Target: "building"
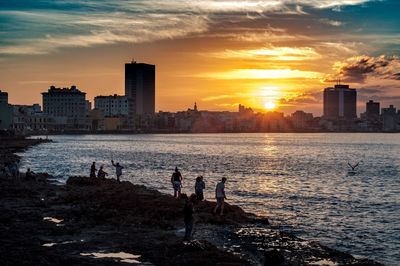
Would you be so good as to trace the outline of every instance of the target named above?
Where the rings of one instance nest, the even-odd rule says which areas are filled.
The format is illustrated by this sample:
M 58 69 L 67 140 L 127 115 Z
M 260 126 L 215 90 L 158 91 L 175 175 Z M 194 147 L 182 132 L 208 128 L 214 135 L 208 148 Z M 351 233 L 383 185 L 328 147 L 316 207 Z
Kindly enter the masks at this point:
M 44 114 L 46 113 L 36 113 L 32 115 L 31 115 L 26 119 L 27 129 L 31 130 L 36 132 L 41 131 L 55 130 L 55 127 L 56 123 L 54 117 L 50 115 Z
M 349 88 L 349 85 L 343 85 L 339 84 L 332 87 L 324 88 L 323 99 L 324 97 L 323 116 L 325 119 L 329 119 L 338 120 L 338 119 L 345 120 L 352 120 L 357 118 L 357 109 L 356 105 L 357 101 L 357 94 L 356 89 Z
M 71 88 L 58 88 L 51 86 L 48 92 L 42 92 L 43 104 L 43 112 L 50 115 L 78 119 L 86 117 L 87 110 L 87 104 L 85 99 L 86 93 L 82 92 L 75 87 L 77 86 L 71 86 Z
M 34 132 L 42 131 L 53 130 L 55 122 L 53 115 L 46 114 L 41 112 L 41 106 L 38 104 L 31 105 L 12 105 L 13 111 L 13 124 L 12 126 L 15 131 L 22 132 L 27 132 L 36 131 Z
M 96 108 L 90 111 L 89 117 L 91 122 L 91 124 L 90 126 L 92 131 L 99 131 L 104 130 L 104 115 L 102 111 Z
M 92 109 L 92 103 L 88 100 L 86 100 L 85 103 L 86 116 L 90 116 L 89 115 Z
M 239 104 L 238 106 L 238 110 L 239 114 L 253 114 L 253 110 L 249 107 L 250 108 L 247 108 L 243 105 Z
M 33 104 L 31 105 L 12 105 L 13 109 L 14 109 L 14 113 L 18 112 L 19 113 L 26 115 L 31 115 L 39 113 L 41 113 L 41 106 L 38 104 Z
M 391 105 L 387 108 L 382 108 L 381 116 L 382 120 L 382 127 L 383 131 L 396 131 L 400 129 L 400 119 L 397 113 L 396 112 L 396 108 L 392 105 Z
M 4 92 L 0 90 L 0 104 L 8 104 L 8 93 L 6 92 Z
M 0 90 L 0 130 L 6 130 L 10 129 L 12 125 L 13 115 L 13 108 L 8 103 L 8 93 Z
M 128 116 L 129 114 L 129 108 L 128 97 L 126 96 L 121 96 L 114 94 L 116 95 L 108 96 L 98 96 L 94 98 L 95 104 L 95 109 L 98 109 L 102 111 L 105 117 L 124 116 Z
M 303 111 L 299 111 L 299 110 L 292 114 L 291 119 L 293 126 L 293 128 L 298 129 L 305 129 L 309 128 L 313 120 L 313 114 L 311 113 L 307 113 Z
M 123 129 L 125 126 L 124 118 L 118 117 L 105 117 L 104 120 L 104 130 L 107 131 L 115 131 Z
M 367 120 L 375 120 L 379 119 L 380 113 L 380 104 L 379 102 L 375 102 L 371 100 L 369 100 L 366 104 L 366 111 L 365 115 Z
M 148 64 L 142 63 L 137 63 L 135 60 L 130 63 L 125 64 L 125 96 L 127 96 L 129 100 L 129 116 L 132 117 L 135 115 L 151 114 L 152 116 L 155 112 L 155 65 Z

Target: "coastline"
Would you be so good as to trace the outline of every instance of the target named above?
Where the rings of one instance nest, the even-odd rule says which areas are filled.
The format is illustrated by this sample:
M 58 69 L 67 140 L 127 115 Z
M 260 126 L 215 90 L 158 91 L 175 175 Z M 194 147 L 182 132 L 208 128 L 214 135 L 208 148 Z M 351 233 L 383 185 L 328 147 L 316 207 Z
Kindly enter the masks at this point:
M 248 265 L 277 265 L 270 263 L 280 256 L 284 257 L 283 265 L 310 264 L 314 263 L 364 265 L 382 265 L 371 260 L 355 258 L 349 254 L 330 249 L 317 243 L 308 242 L 269 226 L 264 219 L 245 212 L 237 206 L 227 205 L 226 216 L 222 218 L 212 215 L 211 211 L 215 203 L 206 201 L 196 205 L 195 219 L 196 223 L 194 240 L 185 244 L 177 231 L 184 227 L 182 213 L 183 201 L 142 186 L 124 182 L 118 184 L 112 178 L 104 181 L 85 177 L 73 177 L 63 186 L 51 184 L 44 173 L 38 181 L 21 181 L 17 183 L 12 180 L 1 177 L 1 223 L 4 228 L 1 239 L 2 244 L 0 259 L 7 265 L 53 265 L 57 264 L 94 265 L 120 265 L 125 259 L 99 258 L 81 254 L 122 252 L 142 256 L 137 259 L 143 263 L 147 262 L 157 265 Z M 10 140 L 6 144 L 13 148 L 1 149 L 2 159 L 38 143 L 29 140 L 19 141 L 20 145 L 12 145 Z M 262 241 L 263 246 L 251 244 Z M 225 245 L 225 250 L 220 248 Z
M 255 134 L 260 133 L 264 134 L 273 133 L 289 133 L 308 134 L 331 133 L 336 134 L 340 133 L 347 134 L 351 133 L 354 134 L 358 133 L 361 134 L 374 134 L 378 133 L 387 134 L 393 134 L 400 133 L 400 131 L 350 131 L 352 130 L 346 131 L 318 130 L 285 130 L 263 131 L 162 131 L 164 130 L 156 131 L 135 131 L 127 130 L 105 131 L 82 131 L 75 130 L 71 131 L 49 132 L 33 132 L 29 135 L 34 136 L 40 136 L 47 135 L 45 136 L 60 135 L 110 135 L 108 134 L 117 135 L 130 135 L 165 134 L 169 135 L 178 134 L 236 134 Z

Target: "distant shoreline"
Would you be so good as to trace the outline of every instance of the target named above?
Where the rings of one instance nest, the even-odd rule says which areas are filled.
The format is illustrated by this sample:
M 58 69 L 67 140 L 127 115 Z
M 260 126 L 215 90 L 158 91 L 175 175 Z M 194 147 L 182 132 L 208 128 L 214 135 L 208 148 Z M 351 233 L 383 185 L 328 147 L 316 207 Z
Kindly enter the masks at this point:
M 174 132 L 152 131 L 147 132 L 129 131 L 89 131 L 91 132 L 85 131 L 65 131 L 63 132 L 37 132 L 28 134 L 28 136 L 40 136 L 75 135 L 148 135 L 163 134 L 167 135 L 180 134 L 185 134 L 189 135 L 196 134 L 267 134 L 271 133 L 276 134 L 276 133 L 285 134 L 291 134 L 295 133 L 304 134 L 311 134 L 309 133 L 316 134 L 324 133 L 341 134 L 396 134 L 400 133 L 400 132 L 390 132 L 386 131 L 382 132 L 382 131 L 373 132 L 367 131 L 369 132 L 351 131 L 319 131 L 279 131 L 257 132 L 185 132 L 180 131 Z

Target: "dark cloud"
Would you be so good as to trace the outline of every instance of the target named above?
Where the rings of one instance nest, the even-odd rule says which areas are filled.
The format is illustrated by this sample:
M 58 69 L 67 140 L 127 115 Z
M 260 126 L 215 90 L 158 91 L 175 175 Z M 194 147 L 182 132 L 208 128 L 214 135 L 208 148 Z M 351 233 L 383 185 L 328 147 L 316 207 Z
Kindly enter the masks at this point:
M 370 95 L 372 94 L 381 93 L 385 91 L 385 89 L 380 87 L 378 88 L 377 88 L 362 87 L 358 89 L 358 91 L 364 94 Z
M 400 58 L 396 56 L 387 56 L 383 55 L 377 57 L 367 56 L 362 56 L 352 57 L 343 62 L 336 63 L 334 67 L 336 68 L 338 74 L 344 82 L 354 82 L 363 83 L 367 77 L 371 76 L 384 79 L 400 80 Z
M 295 97 L 291 98 L 283 98 L 279 99 L 279 105 L 282 106 L 297 106 L 302 105 L 317 104 L 321 102 L 322 93 L 321 92 L 318 92 L 314 93 L 303 93 Z
M 382 86 L 376 85 L 378 86 L 370 87 L 363 87 L 357 88 L 357 97 L 359 102 L 365 102 L 369 100 L 381 101 L 386 103 L 391 104 L 400 100 L 400 85 L 399 87 L 387 86 Z

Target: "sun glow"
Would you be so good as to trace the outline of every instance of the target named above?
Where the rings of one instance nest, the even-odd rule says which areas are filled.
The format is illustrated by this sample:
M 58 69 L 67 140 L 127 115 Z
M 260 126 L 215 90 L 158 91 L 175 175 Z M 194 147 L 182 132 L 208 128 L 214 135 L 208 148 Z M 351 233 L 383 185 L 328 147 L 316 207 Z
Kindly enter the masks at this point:
M 276 108 L 277 107 L 275 102 L 269 101 L 271 102 L 268 102 L 264 103 L 264 108 L 268 110 L 272 110 Z

